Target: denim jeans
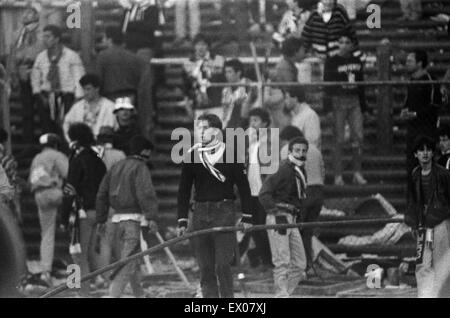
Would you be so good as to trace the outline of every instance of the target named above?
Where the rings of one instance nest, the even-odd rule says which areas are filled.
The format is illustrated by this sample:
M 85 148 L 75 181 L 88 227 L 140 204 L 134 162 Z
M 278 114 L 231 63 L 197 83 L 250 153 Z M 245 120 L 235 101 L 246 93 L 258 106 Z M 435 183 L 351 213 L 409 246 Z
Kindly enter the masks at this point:
M 234 250 L 236 242 L 236 237 L 235 233 L 214 233 L 193 238 L 192 242 L 197 260 L 200 268 L 202 293 L 205 298 L 234 298 L 233 285 L 233 279 L 231 269 L 231 263 L 234 257 Z M 232 200 L 226 200 L 218 202 L 196 202 L 194 207 L 193 220 L 193 231 L 223 226 L 233 226 L 237 223 L 234 204 Z
M 416 265 L 416 275 L 418 295 L 419 298 L 434 298 L 438 297 L 440 289 L 445 289 L 443 285 L 446 281 L 439 278 L 448 277 L 449 268 L 449 264 L 445 262 L 445 256 L 450 250 L 450 220 L 446 220 L 434 227 L 434 240 L 432 249 L 426 245 L 424 251 L 422 263 Z
M 119 251 L 120 259 L 124 259 L 127 257 L 140 251 L 140 222 L 132 221 L 121 221 L 121 222 L 114 224 L 115 230 L 115 242 L 117 250 Z M 133 261 L 128 263 L 119 270 L 111 283 L 109 292 L 111 297 L 117 298 L 121 296 L 127 284 L 130 283 L 132 289 L 135 296 L 139 297 L 143 296 L 144 292 L 140 284 L 139 280 L 138 261 Z
M 273 271 L 275 288 L 275 297 L 280 298 L 285 298 L 290 296 L 298 285 L 305 277 L 305 273 L 307 261 L 301 236 L 297 227 L 285 230 L 287 231 L 286 235 L 282 235 L 274 230 L 268 230 L 268 235 L 272 253 L 272 261 L 275 267 Z M 293 225 L 296 221 L 296 219 L 293 215 L 283 212 L 279 212 L 276 216 L 281 215 L 286 216 L 288 223 Z M 267 225 L 272 225 L 276 224 L 275 215 L 271 214 L 267 215 L 266 222 Z
M 81 253 L 72 255 L 73 260 L 76 264 L 80 266 L 81 274 L 82 277 L 90 273 L 94 269 L 96 255 L 95 254 L 95 243 L 94 239 L 96 231 L 95 232 L 96 218 L 96 210 L 89 210 L 85 212 L 88 218 L 80 219 L 80 239 Z M 90 283 L 91 282 L 87 281 L 81 284 L 80 294 L 83 296 L 88 296 L 90 289 Z
M 334 116 L 336 141 L 334 155 L 334 164 L 335 176 L 342 175 L 343 170 L 342 165 L 342 151 L 345 141 L 345 125 L 347 121 L 349 123 L 352 144 L 353 158 L 353 168 L 354 172 L 360 172 L 362 163 L 363 124 L 363 119 L 359 99 L 357 95 L 351 95 L 347 96 L 333 96 L 333 110 Z

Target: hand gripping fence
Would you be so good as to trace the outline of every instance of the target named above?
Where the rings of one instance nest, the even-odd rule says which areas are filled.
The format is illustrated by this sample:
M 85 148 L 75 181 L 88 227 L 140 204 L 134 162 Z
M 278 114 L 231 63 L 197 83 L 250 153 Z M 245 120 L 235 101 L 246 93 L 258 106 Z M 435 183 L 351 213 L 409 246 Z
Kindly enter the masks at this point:
M 190 239 L 199 236 L 214 233 L 236 232 L 241 231 L 245 233 L 264 230 L 284 229 L 295 228 L 303 229 L 310 228 L 326 227 L 328 228 L 344 226 L 384 225 L 391 223 L 402 223 L 405 221 L 401 218 L 381 218 L 379 219 L 353 220 L 339 221 L 332 221 L 310 222 L 291 224 L 257 225 L 246 228 L 242 225 L 237 226 L 217 227 L 187 233 L 183 236 L 175 238 L 150 248 L 146 250 L 132 255 L 126 258 L 106 266 L 91 273 L 81 278 L 81 282 L 89 280 L 99 275 L 125 265 L 129 262 L 137 260 L 145 256 L 176 244 L 182 241 Z M 43 298 L 49 298 L 69 289 L 69 288 L 64 282 L 40 297 Z

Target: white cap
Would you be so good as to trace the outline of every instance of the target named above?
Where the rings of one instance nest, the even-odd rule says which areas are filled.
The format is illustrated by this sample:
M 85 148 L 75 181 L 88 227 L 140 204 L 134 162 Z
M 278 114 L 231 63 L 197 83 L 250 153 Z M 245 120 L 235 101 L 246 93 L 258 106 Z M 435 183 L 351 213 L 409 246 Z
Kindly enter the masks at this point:
M 135 108 L 131 102 L 131 99 L 128 97 L 120 97 L 122 98 L 117 98 L 115 101 L 114 113 L 122 109 L 135 110 Z
M 60 140 L 61 140 L 59 136 L 53 133 L 48 133 L 41 135 L 39 139 L 39 143 L 42 145 L 44 145 L 53 142 L 60 142 Z

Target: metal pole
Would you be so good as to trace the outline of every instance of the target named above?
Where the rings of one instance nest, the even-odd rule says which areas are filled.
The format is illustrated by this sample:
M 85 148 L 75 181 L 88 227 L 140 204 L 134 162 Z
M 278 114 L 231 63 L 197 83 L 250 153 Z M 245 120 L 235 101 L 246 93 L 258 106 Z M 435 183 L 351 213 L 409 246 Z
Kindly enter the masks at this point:
M 298 228 L 303 229 L 307 228 L 328 227 L 352 226 L 375 225 L 383 225 L 391 223 L 402 223 L 405 221 L 401 218 L 385 218 L 383 219 L 355 220 L 339 221 L 312 222 L 291 224 L 259 225 L 253 226 L 246 229 L 242 226 L 217 227 L 188 233 L 181 237 L 175 238 L 153 247 L 145 251 L 140 252 L 95 271 L 81 278 L 80 282 L 84 282 L 104 273 L 125 265 L 131 261 L 137 260 L 145 256 L 188 239 L 202 235 L 214 233 L 225 233 L 230 232 L 243 231 L 244 233 L 271 229 L 279 229 Z M 58 294 L 68 289 L 67 283 L 63 283 L 45 294 L 40 298 L 47 298 Z
M 378 88 L 377 105 L 378 112 L 377 131 L 377 150 L 378 154 L 387 154 L 391 153 L 393 142 L 392 119 L 391 111 L 392 109 L 392 86 L 381 86 Z M 380 81 L 389 81 L 391 76 L 391 61 L 390 61 L 392 50 L 391 43 L 387 40 L 383 40 L 377 50 L 378 72 L 378 77 Z
M 193 288 L 192 287 L 184 273 L 178 265 L 177 266 L 176 260 L 173 254 L 170 250 L 169 247 L 164 247 L 164 250 L 172 263 L 181 279 L 186 286 L 186 287 L 191 288 Z M 159 232 L 155 232 L 157 233 L 155 234 L 160 244 L 164 244 L 165 242 Z

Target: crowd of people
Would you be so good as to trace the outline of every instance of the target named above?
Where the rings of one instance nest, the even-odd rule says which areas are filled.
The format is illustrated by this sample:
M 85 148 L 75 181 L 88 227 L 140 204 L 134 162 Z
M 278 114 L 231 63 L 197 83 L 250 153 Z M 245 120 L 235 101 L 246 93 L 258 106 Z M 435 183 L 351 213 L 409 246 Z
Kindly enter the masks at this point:
M 176 1 L 176 42 L 186 37 L 185 9 L 189 7 L 189 33 L 193 47 L 192 55 L 183 65 L 183 92 L 187 115 L 194 122 L 198 142 L 185 156 L 191 158 L 183 163 L 178 192 L 178 234 L 220 226 L 232 226 L 236 224 L 291 224 L 317 220 L 323 204 L 325 176 L 320 111 L 331 111 L 334 125 L 333 168 L 335 186 L 344 186 L 343 152 L 349 139 L 352 152 L 352 183 L 361 187 L 368 183 L 362 172 L 364 136 L 364 118 L 372 111 L 366 104 L 364 87 L 355 84 L 364 81 L 364 54 L 360 51 L 352 20 L 342 2 L 350 7 L 350 1 L 323 0 L 317 1 L 287 0 L 288 8 L 273 38 L 282 53 L 277 65 L 263 74 L 269 83 L 306 83 L 314 80 L 346 83 L 313 95 L 304 88 L 279 85 L 259 89 L 254 85 L 254 76 L 236 56 L 225 57 L 214 53 L 209 39 L 200 32 L 198 2 Z M 62 228 L 70 237 L 69 251 L 83 276 L 118 259 L 125 258 L 140 250 L 141 231 L 157 232 L 158 203 L 149 168 L 153 146 L 151 133 L 143 130 L 140 113 L 144 107 L 153 103 L 155 78 L 149 61 L 161 51 L 159 25 L 162 21 L 157 2 L 120 1 L 125 10 L 122 27 L 105 29 L 94 71 L 88 73 L 79 54 L 62 44 L 62 28 L 55 25 L 39 26 L 39 9 L 28 8 L 11 54 L 23 109 L 23 132 L 25 140 L 35 142 L 34 109 L 40 118 L 39 144 L 42 151 L 33 158 L 28 181 L 37 204 L 41 231 L 40 252 L 42 279 L 51 285 L 58 214 Z M 407 122 L 408 179 L 410 187 L 407 223 L 423 238 L 427 230 L 434 231 L 435 242 L 440 246 L 437 256 L 424 244 L 424 266 L 417 268 L 418 282 L 434 280 L 435 264 L 450 247 L 439 243 L 448 238 L 448 210 L 450 202 L 448 150 L 449 128 L 438 129 L 437 107 L 444 98 L 445 87 L 425 85 L 408 87 L 407 98 L 401 115 Z M 314 266 L 312 243 L 313 230 L 289 229 L 256 231 L 239 242 L 240 254 L 247 252 L 251 266 L 263 271 L 273 270 L 277 297 L 289 297 Z M 236 234 L 218 233 L 192 239 L 192 246 L 200 268 L 200 282 L 203 297 L 234 297 L 231 265 L 235 257 Z M 20 182 L 17 176 L 17 162 L 1 148 L 0 153 L 0 190 L 20 222 Z M 112 277 L 96 277 L 96 284 L 109 283 L 109 296 L 120 297 L 129 282 L 136 297 L 145 295 L 140 285 L 138 262 L 131 262 L 115 271 Z M 427 71 L 428 58 L 425 52 L 417 50 L 409 54 L 406 65 L 412 81 L 433 79 Z M 226 128 L 249 128 L 251 132 L 243 150 L 245 159 L 242 164 L 237 157 L 243 155 L 218 138 Z M 261 149 L 269 149 L 271 158 L 280 158 L 275 173 L 262 173 L 267 162 L 261 159 Z M 442 150 L 441 167 L 432 163 L 434 147 L 439 136 Z M 79 290 L 81 296 L 89 296 L 90 282 L 84 282 Z M 241 214 L 236 207 L 234 186 L 238 189 Z M 236 155 L 232 164 L 224 160 L 230 152 Z M 7 132 L 0 131 L 0 143 L 8 140 Z M 431 291 L 425 291 L 419 282 L 419 295 L 430 295 Z M 211 86 L 211 84 L 229 82 L 227 87 Z M 350 137 L 345 136 L 347 125 L 350 129 Z M 250 240 L 254 242 L 254 248 L 249 250 Z M 229 24 L 240 24 L 237 18 Z

